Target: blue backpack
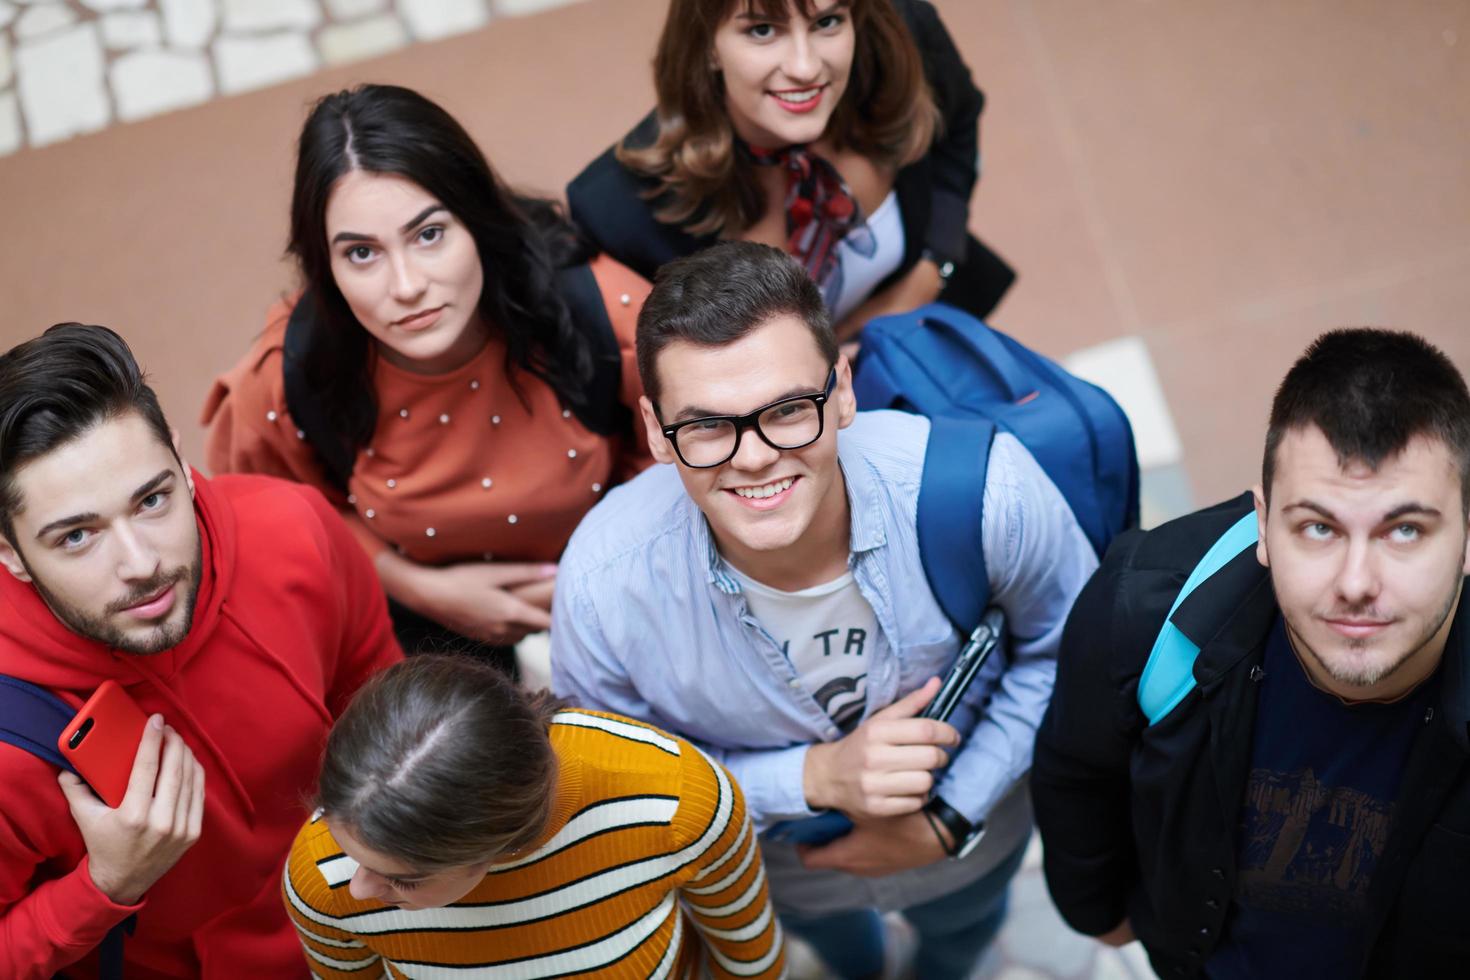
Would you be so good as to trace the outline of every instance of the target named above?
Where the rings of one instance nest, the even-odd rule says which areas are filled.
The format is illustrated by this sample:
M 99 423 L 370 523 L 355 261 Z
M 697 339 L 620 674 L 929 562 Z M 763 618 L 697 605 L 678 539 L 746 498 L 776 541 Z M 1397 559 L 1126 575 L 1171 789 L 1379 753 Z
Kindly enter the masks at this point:
M 899 409 L 930 417 L 931 425 L 918 505 L 917 526 L 921 557 L 931 589 L 950 620 L 965 635 L 979 622 L 989 599 L 988 577 L 980 542 L 984 485 L 990 447 L 996 431 L 1010 432 L 1028 449 L 1062 494 L 1100 559 L 1114 535 L 1139 523 L 1139 474 L 1131 427 L 1119 406 L 1107 393 L 963 311 L 936 302 L 909 313 L 876 319 L 865 327 L 854 373 L 854 388 L 859 409 Z
M 42 759 L 59 768 L 77 774 L 76 770 L 57 748 L 59 736 L 77 713 L 73 708 L 50 691 L 8 675 L 0 674 L 0 743 L 10 744 Z M 126 920 L 110 930 L 99 946 L 100 967 L 99 976 L 104 980 L 121 980 L 123 973 L 123 945 L 125 934 L 132 934 L 137 918 L 130 915 Z

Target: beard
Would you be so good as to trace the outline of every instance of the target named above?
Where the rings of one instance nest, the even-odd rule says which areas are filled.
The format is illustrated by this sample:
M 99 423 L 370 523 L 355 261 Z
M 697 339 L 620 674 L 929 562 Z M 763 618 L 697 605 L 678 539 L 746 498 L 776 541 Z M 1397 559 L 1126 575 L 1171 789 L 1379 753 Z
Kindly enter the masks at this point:
M 128 596 L 108 604 L 99 614 L 83 609 L 64 600 L 48 589 L 20 555 L 35 588 L 59 621 L 74 633 L 125 653 L 137 655 L 156 655 L 177 646 L 188 634 L 191 628 L 202 577 L 202 544 L 196 536 L 194 559 L 191 564 L 163 571 L 133 588 Z M 141 636 L 124 630 L 113 623 L 113 617 L 166 588 L 184 584 L 179 610 L 170 610 L 170 618 L 181 610 L 176 622 L 162 621 Z
M 1427 621 L 1423 630 L 1395 654 L 1364 662 L 1348 663 L 1326 657 L 1311 645 L 1287 617 L 1288 639 L 1299 655 L 1308 657 L 1336 682 L 1349 687 L 1369 688 L 1390 677 L 1407 663 L 1435 637 L 1456 609 L 1461 594 L 1458 580 L 1455 588 L 1450 590 L 1439 612 Z M 1317 618 L 1386 618 L 1367 606 L 1342 610 L 1332 610 L 1330 615 Z M 1345 638 L 1340 641 L 1345 649 L 1358 653 L 1369 652 L 1374 644 L 1374 638 Z

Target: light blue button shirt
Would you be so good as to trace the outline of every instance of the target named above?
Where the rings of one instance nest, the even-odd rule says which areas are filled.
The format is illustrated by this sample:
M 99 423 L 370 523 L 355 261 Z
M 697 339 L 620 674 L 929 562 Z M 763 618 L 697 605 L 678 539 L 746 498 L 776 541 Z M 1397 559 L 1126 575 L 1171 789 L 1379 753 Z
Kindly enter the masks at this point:
M 807 747 L 842 735 L 804 687 L 790 661 L 753 616 L 698 507 L 686 494 L 674 466 L 661 464 L 611 492 L 581 523 L 560 561 L 553 613 L 552 674 L 555 691 L 584 705 L 645 720 L 697 743 L 721 761 L 741 783 L 755 825 L 814 815 L 804 798 L 802 774 Z M 996 833 L 997 803 L 1012 799 L 1021 812 L 1004 821 L 1013 846 L 1029 831 L 1024 787 L 1017 786 L 1029 769 L 1036 731 L 1052 693 L 1056 654 L 1067 612 L 1098 562 L 1064 499 L 1019 440 L 1002 432 L 993 442 L 983 495 L 982 536 L 993 601 L 1004 609 L 1010 634 L 1007 648 L 991 656 L 952 722 L 967 736 L 937 786 L 937 793 L 974 823 L 984 818 Z M 918 551 L 916 509 L 929 425 L 920 415 L 863 411 L 838 436 L 838 453 L 850 506 L 850 567 L 888 642 L 869 665 L 866 717 L 948 670 L 962 641 L 928 587 Z M 999 840 L 977 849 L 968 879 L 1009 854 Z M 934 889 L 902 889 L 915 902 Z

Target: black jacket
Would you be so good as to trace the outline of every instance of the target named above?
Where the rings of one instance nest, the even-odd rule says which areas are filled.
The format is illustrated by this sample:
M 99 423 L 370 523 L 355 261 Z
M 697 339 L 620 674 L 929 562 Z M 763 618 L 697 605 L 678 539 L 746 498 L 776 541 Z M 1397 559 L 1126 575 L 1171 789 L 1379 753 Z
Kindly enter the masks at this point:
M 915 37 L 943 123 L 929 154 L 898 172 L 895 183 L 905 234 L 904 257 L 898 269 L 876 287 L 881 290 L 908 272 L 926 249 L 957 266 L 942 299 L 982 317 L 994 307 L 1016 276 L 1005 262 L 967 232 L 969 200 L 978 177 L 978 121 L 985 101 L 932 5 L 925 0 L 893 0 Z M 719 240 L 715 235 L 696 236 L 654 218 L 654 204 L 643 196 L 658 183 L 624 168 L 610 147 L 571 182 L 566 190 L 572 219 L 599 248 L 650 280 L 664 263 L 693 253 Z M 648 146 L 657 136 L 657 119 L 652 111 L 625 137 L 631 146 Z
M 1252 505 L 1249 494 L 1146 532 L 1120 535 L 1075 605 L 1064 634 L 1054 695 L 1038 735 L 1031 784 L 1051 895 L 1068 923 L 1083 933 L 1098 935 L 1128 918 L 1162 978 L 1196 976 L 1220 939 L 1236 885 L 1235 833 L 1250 761 L 1258 689 L 1254 678 L 1278 610 L 1268 573 L 1248 550 L 1182 603 L 1172 622 L 1201 647 L 1194 671 L 1198 686 L 1168 715 L 1149 728 L 1137 704 L 1137 681 L 1166 614 L 1188 574 L 1211 544 Z M 1470 977 L 1470 683 L 1470 603 L 1461 599 L 1440 670 L 1440 693 L 1410 751 L 1390 835 L 1368 894 L 1373 942 L 1366 977 Z

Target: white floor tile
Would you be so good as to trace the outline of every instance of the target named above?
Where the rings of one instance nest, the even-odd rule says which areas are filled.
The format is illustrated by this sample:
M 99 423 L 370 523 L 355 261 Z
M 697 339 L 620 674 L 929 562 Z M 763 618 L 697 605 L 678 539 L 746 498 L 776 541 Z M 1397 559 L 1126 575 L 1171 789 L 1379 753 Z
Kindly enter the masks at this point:
M 146 11 L 120 11 L 107 14 L 100 18 L 103 41 L 106 47 L 113 50 L 125 50 L 142 47 L 157 47 L 162 41 L 162 24 L 157 12 Z
M 1133 428 L 1140 466 L 1145 467 L 1170 465 L 1179 462 L 1182 456 L 1181 444 L 1148 350 L 1142 338 L 1131 335 L 1075 352 L 1064 359 L 1065 366 L 1073 373 L 1105 389 L 1119 404 L 1127 415 Z
M 327 64 L 341 64 L 373 57 L 404 46 L 409 42 L 407 33 L 399 19 L 391 15 L 382 15 L 353 23 L 332 25 L 322 29 L 317 37 L 318 48 Z
M 387 0 L 326 0 L 326 8 L 336 21 L 348 21 L 382 10 L 387 4 Z
M 22 137 L 20 113 L 15 94 L 11 92 L 0 92 L 0 155 L 10 154 L 20 148 Z
M 315 0 L 223 0 L 224 28 L 231 32 L 255 32 L 288 29 L 304 29 L 316 26 L 322 19 L 321 9 Z
M 217 24 L 218 15 L 213 3 L 205 0 L 158 0 L 163 16 L 165 34 L 169 44 L 176 47 L 201 48 L 213 37 Z
M 142 51 L 121 56 L 115 60 L 110 70 L 113 91 L 120 120 L 129 121 L 204 102 L 213 94 L 214 85 L 209 63 L 203 54 L 194 52 Z
M 21 39 L 38 38 L 68 26 L 76 22 L 76 14 L 63 3 L 53 2 L 32 7 L 24 11 L 14 24 L 13 31 L 16 37 Z
M 103 55 L 95 23 L 84 23 L 37 40 L 23 43 L 17 47 L 14 56 L 20 102 L 32 146 L 41 146 L 81 133 L 97 130 L 108 124 L 111 112 L 103 74 Z
M 398 8 L 414 37 L 421 40 L 436 40 L 476 29 L 489 22 L 490 14 L 485 0 L 398 0 Z
M 518 16 L 536 13 L 574 3 L 583 2 L 585 0 L 492 0 L 496 14 L 504 16 Z
M 256 89 L 310 73 L 317 67 L 317 56 L 305 34 L 287 32 L 257 37 L 222 37 L 213 46 L 217 71 L 222 91 L 231 94 Z

